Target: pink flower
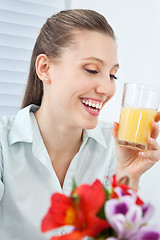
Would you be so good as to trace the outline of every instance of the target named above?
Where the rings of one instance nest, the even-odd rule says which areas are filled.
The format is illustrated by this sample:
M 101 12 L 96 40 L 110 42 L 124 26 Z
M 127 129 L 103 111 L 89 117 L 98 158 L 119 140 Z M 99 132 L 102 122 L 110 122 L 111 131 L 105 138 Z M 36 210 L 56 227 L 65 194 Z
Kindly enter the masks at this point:
M 117 199 L 111 199 L 105 203 L 105 213 L 107 220 L 112 227 L 115 231 L 118 239 L 130 239 L 130 238 L 141 226 L 152 213 L 152 209 L 153 210 L 151 205 L 146 205 L 145 210 L 143 212 L 143 208 L 135 203 L 135 198 L 132 198 L 132 196 L 127 195 L 121 197 Z
M 139 229 L 138 230 L 130 239 L 131 240 L 159 240 L 160 238 L 160 228 L 158 228 L 151 226 L 153 227 L 149 226 L 144 226 Z

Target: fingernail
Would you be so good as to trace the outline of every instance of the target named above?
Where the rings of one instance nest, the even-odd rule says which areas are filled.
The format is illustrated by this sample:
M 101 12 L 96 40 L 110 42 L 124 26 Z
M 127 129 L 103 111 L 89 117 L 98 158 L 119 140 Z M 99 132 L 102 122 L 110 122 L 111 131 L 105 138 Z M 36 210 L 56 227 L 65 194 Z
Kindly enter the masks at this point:
M 152 125 L 152 127 L 157 127 L 158 125 L 158 123 L 157 122 L 153 122 Z
M 150 137 L 148 140 L 152 143 L 154 141 L 153 138 Z
M 144 156 L 144 152 L 139 152 L 139 155 L 143 157 Z

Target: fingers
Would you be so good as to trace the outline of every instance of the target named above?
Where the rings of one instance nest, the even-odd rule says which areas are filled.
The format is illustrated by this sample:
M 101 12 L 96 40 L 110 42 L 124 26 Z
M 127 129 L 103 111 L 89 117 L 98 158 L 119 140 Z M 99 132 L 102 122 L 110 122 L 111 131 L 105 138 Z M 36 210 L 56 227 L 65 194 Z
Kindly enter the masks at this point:
M 114 122 L 113 125 L 112 133 L 114 138 L 116 139 L 117 137 L 118 130 L 119 124 L 116 122 Z
M 155 163 L 159 161 L 160 159 L 160 149 L 156 150 L 148 150 L 143 152 L 139 152 L 139 156 L 143 158 L 144 159 L 150 159 L 151 165 L 150 167 Z
M 141 157 L 150 159 L 153 162 L 158 162 L 156 161 L 160 160 L 160 148 L 156 140 L 152 138 L 148 138 L 148 149 L 146 151 L 140 152 L 139 151 L 139 156 L 141 156 Z
M 157 139 L 156 138 L 158 137 L 159 133 L 159 126 L 158 122 L 160 121 L 160 112 L 158 112 L 153 123 L 152 122 L 152 127 L 151 138 Z
M 160 112 L 158 112 L 155 119 L 155 122 L 159 122 L 160 120 Z
M 148 137 L 148 149 L 157 150 L 159 149 L 159 146 L 156 140 L 150 137 L 149 139 Z
M 159 133 L 159 124 L 157 122 L 153 122 L 152 124 L 152 128 L 151 137 L 152 138 L 156 139 L 158 137 Z

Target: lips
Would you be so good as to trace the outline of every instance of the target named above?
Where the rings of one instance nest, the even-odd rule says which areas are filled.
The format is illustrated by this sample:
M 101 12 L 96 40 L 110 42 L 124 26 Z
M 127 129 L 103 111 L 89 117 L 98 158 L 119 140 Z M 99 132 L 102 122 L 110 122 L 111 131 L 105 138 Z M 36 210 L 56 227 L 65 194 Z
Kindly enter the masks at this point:
M 80 99 L 83 106 L 86 111 L 90 114 L 94 116 L 98 116 L 100 112 L 100 110 L 102 107 L 102 105 L 103 101 L 101 100 L 96 100 L 88 98 L 82 98 Z

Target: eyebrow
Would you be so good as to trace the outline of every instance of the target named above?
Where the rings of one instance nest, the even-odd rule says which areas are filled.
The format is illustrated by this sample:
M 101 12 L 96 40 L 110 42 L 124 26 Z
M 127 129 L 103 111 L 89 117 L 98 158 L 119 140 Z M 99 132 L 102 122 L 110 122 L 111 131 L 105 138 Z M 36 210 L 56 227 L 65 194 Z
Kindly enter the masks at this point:
M 88 60 L 97 61 L 104 65 L 105 65 L 104 61 L 101 59 L 94 57 L 91 57 L 87 58 L 83 58 L 80 60 Z M 118 63 L 113 66 L 114 67 L 119 68 L 120 67 Z

